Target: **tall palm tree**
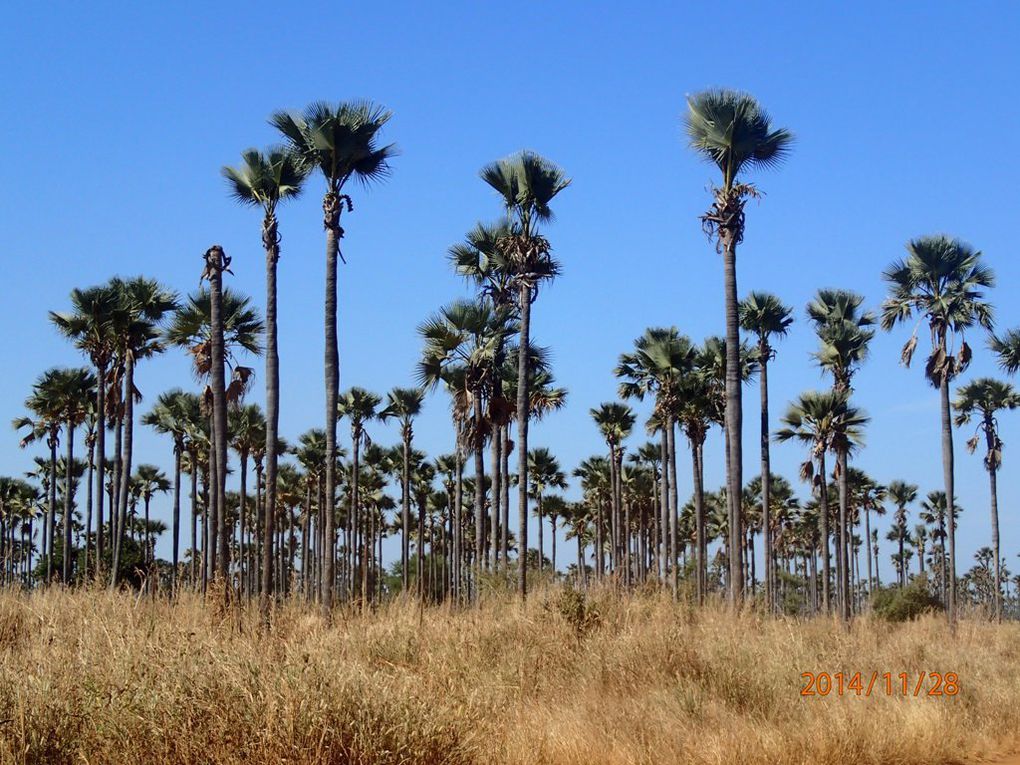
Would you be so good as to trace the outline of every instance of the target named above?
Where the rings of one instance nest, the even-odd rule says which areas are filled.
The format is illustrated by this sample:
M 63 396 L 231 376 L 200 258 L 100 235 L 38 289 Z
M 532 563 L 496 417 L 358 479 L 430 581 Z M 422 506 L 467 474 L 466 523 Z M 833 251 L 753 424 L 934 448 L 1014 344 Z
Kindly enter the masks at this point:
M 887 330 L 916 316 L 928 322 L 932 344 L 925 371 L 927 380 L 940 391 L 943 470 L 947 505 L 949 552 L 947 615 L 951 625 L 955 625 L 956 605 L 954 482 L 954 462 L 949 387 L 951 381 L 970 364 L 971 350 L 964 337 L 965 331 L 977 325 L 991 331 L 993 324 L 992 306 L 984 299 L 984 290 L 995 285 L 993 271 L 983 264 L 981 254 L 962 241 L 944 235 L 923 236 L 906 243 L 907 257 L 892 264 L 882 275 L 889 285 L 889 295 L 882 305 L 882 327 Z M 901 357 L 904 364 L 909 365 L 918 341 L 916 324 L 914 332 L 904 347 Z
M 487 429 L 485 399 L 493 387 L 494 370 L 493 359 L 517 326 L 509 309 L 494 309 L 488 302 L 457 301 L 443 308 L 420 325 L 418 331 L 424 342 L 421 359 L 418 364 L 417 375 L 420 384 L 428 390 L 445 380 L 454 398 L 455 420 L 472 422 L 469 438 L 474 453 L 475 471 L 474 493 L 475 537 L 475 567 L 477 575 L 483 560 L 484 546 L 484 507 L 485 481 L 483 447 Z
M 852 378 L 867 356 L 869 345 L 874 335 L 875 316 L 869 311 L 862 310 L 863 297 L 851 291 L 838 289 L 820 289 L 807 307 L 807 314 L 819 337 L 819 349 L 813 354 L 820 367 L 832 374 L 834 391 L 852 393 Z M 850 586 L 849 472 L 847 452 L 841 449 L 836 452 L 836 470 L 839 504 L 839 542 L 837 558 L 838 599 L 844 620 L 849 619 L 851 607 Z
M 540 574 L 543 568 L 544 545 L 543 538 L 543 524 L 544 514 L 543 501 L 546 489 L 563 489 L 567 487 L 566 478 L 557 459 L 549 449 L 543 447 L 530 450 L 528 455 L 529 465 L 529 495 L 536 500 L 536 512 L 539 522 L 538 555 L 538 565 Z
M 907 507 L 917 499 L 918 487 L 914 485 L 901 480 L 895 480 L 889 483 L 886 496 L 896 507 L 895 522 L 905 529 L 907 521 Z M 902 560 L 903 552 L 903 539 L 902 535 L 897 538 L 899 545 L 899 554 Z M 901 576 L 899 582 L 901 587 L 905 585 L 905 579 Z
M 135 369 L 138 361 L 157 355 L 165 349 L 160 337 L 160 328 L 167 316 L 178 307 L 177 295 L 154 280 L 143 277 L 137 277 L 127 280 L 113 279 L 110 286 L 119 294 L 120 309 L 115 313 L 113 321 L 117 347 L 117 363 L 123 386 L 120 404 L 123 435 L 122 457 L 118 464 L 119 486 L 114 493 L 117 499 L 115 534 L 112 540 L 113 550 L 111 573 L 111 587 L 117 587 L 118 571 L 127 515 L 133 446 L 134 402 L 140 395 L 134 383 Z
M 142 424 L 152 427 L 158 433 L 171 436 L 173 440 L 174 467 L 172 525 L 172 555 L 171 592 L 175 592 L 179 558 L 181 487 L 182 460 L 184 455 L 191 425 L 189 414 L 188 394 L 179 388 L 175 388 L 159 395 L 153 407 L 141 420 Z
M 224 167 L 221 172 L 227 180 L 233 197 L 241 204 L 261 208 L 263 212 L 261 236 L 266 259 L 266 318 L 265 379 L 266 389 L 265 502 L 267 510 L 265 517 L 271 521 L 275 516 L 278 456 L 276 447 L 279 434 L 279 398 L 280 394 L 277 316 L 277 270 L 281 242 L 276 211 L 280 202 L 298 197 L 310 168 L 294 151 L 272 146 L 265 152 L 250 148 L 242 153 L 242 164 L 237 167 Z M 272 544 L 262 547 L 267 558 L 263 562 L 263 580 L 261 584 L 260 610 L 264 621 L 268 619 L 272 584 L 272 566 L 265 563 L 272 560 Z M 266 540 L 272 541 L 273 530 L 270 524 L 263 532 Z
M 768 114 L 751 95 L 727 90 L 710 90 L 688 97 L 685 124 L 691 149 L 716 165 L 722 174 L 722 186 L 714 189 L 714 202 L 702 219 L 706 233 L 716 238 L 718 251 L 723 255 L 727 352 L 726 403 L 726 427 L 729 434 L 729 468 L 727 483 L 729 497 L 739 496 L 742 486 L 742 427 L 741 382 L 739 375 L 739 325 L 736 256 L 737 245 L 743 240 L 746 200 L 761 195 L 753 185 L 742 180 L 745 171 L 775 166 L 788 154 L 793 138 L 789 130 L 774 127 Z M 731 545 L 730 554 L 729 598 L 734 605 L 741 600 L 742 573 L 741 545 Z
M 223 407 L 238 403 L 247 391 L 253 372 L 251 368 L 238 363 L 237 354 L 239 350 L 255 356 L 261 354 L 264 325 L 257 309 L 252 306 L 250 298 L 225 287 L 220 289 L 218 300 L 218 323 L 222 329 L 220 336 L 222 343 L 213 351 L 215 339 L 213 312 L 213 290 L 211 286 L 194 292 L 174 313 L 164 335 L 167 345 L 184 349 L 192 356 L 194 375 L 200 381 L 209 381 L 217 366 L 223 371 L 224 364 L 230 371 L 231 383 L 223 389 Z M 210 493 L 211 535 L 219 543 L 209 548 L 211 569 L 218 569 L 219 576 L 226 576 L 221 563 L 214 565 L 223 551 L 224 533 L 229 547 L 230 530 L 225 522 L 225 483 L 222 509 L 218 508 L 219 494 L 216 475 L 218 467 L 216 428 L 215 385 L 208 384 L 203 397 L 207 415 L 210 419 L 212 437 L 210 446 L 215 459 L 210 464 L 215 491 Z M 229 444 L 225 421 L 222 425 L 224 446 Z M 213 252 L 213 271 L 217 255 Z M 224 480 L 226 455 L 222 454 L 224 465 Z
M 378 407 L 382 400 L 379 395 L 358 387 L 353 387 L 340 396 L 338 403 L 338 415 L 341 419 L 345 417 L 350 421 L 352 444 L 352 463 L 350 493 L 350 505 L 348 521 L 349 536 L 352 530 L 356 537 L 359 533 L 363 543 L 361 559 L 361 594 L 363 607 L 367 607 L 368 589 L 368 557 L 371 551 L 369 529 L 361 513 L 359 490 L 360 470 L 360 451 L 362 444 L 367 443 L 366 424 L 378 418 L 379 414 Z M 352 558 L 352 562 L 357 560 L 357 553 Z
M 940 584 L 939 588 L 944 602 L 948 608 L 949 586 L 949 565 L 946 552 L 946 541 L 948 537 L 948 510 L 949 506 L 945 492 L 941 491 L 932 491 L 927 494 L 925 499 L 921 503 L 920 520 L 932 528 L 931 536 L 933 543 L 938 540 L 940 548 L 939 555 Z M 954 525 L 962 510 L 955 497 L 953 503 Z
M 829 535 L 829 499 L 826 481 L 825 454 L 860 442 L 862 428 L 869 420 L 861 410 L 849 404 L 847 392 L 832 391 L 811 391 L 801 394 L 789 407 L 782 420 L 784 427 L 775 432 L 775 438 L 780 442 L 795 440 L 810 448 L 810 458 L 801 465 L 800 476 L 815 486 L 820 506 L 820 530 L 823 566 L 823 609 L 828 614 L 830 583 Z
M 58 389 L 58 402 L 66 432 L 66 440 L 63 531 L 62 581 L 66 584 L 71 583 L 72 571 L 72 520 L 73 511 L 72 472 L 75 462 L 73 454 L 74 436 L 76 428 L 83 424 L 88 414 L 90 402 L 95 398 L 96 378 L 89 370 L 83 368 L 63 370 L 59 373 Z
M 999 433 L 997 414 L 1001 411 L 1016 409 L 1020 404 L 1020 396 L 1009 383 L 990 378 L 979 378 L 959 388 L 952 406 L 956 412 L 954 424 L 958 427 L 968 424 L 973 419 L 978 420 L 975 435 L 966 444 L 972 454 L 976 449 L 983 432 L 986 447 L 984 463 L 989 475 L 992 536 L 992 546 L 994 559 L 995 609 L 996 620 L 1001 620 L 1002 613 L 1000 564 L 1001 560 L 997 492 L 997 472 L 1001 464 L 1003 443 Z
M 663 474 L 665 478 L 660 490 L 660 515 L 664 535 L 669 528 L 669 543 L 663 545 L 662 556 L 669 560 L 668 569 L 674 595 L 678 594 L 677 543 L 677 490 L 675 432 L 676 415 L 680 406 L 681 390 L 686 378 L 693 370 L 697 353 L 689 338 L 672 328 L 648 328 L 643 335 L 635 340 L 633 353 L 622 354 L 614 374 L 623 380 L 618 387 L 621 397 L 642 400 L 648 392 L 655 396 L 655 420 L 660 426 L 661 450 L 665 455 Z
M 629 546 L 624 553 L 624 544 L 625 540 L 622 525 L 622 500 L 621 469 L 623 458 L 622 442 L 628 438 L 636 421 L 636 416 L 629 406 L 618 402 L 609 402 L 589 411 L 609 449 L 609 460 L 611 487 L 611 512 L 610 516 L 611 546 L 611 564 L 615 574 L 629 562 Z M 629 570 L 624 568 L 624 582 L 629 584 Z
M 250 567 L 250 562 L 244 554 L 244 543 L 246 535 L 246 521 L 248 502 L 248 471 L 249 459 L 256 453 L 262 453 L 266 446 L 265 436 L 268 425 L 265 415 L 256 403 L 231 407 L 228 413 L 228 434 L 231 448 L 237 453 L 239 462 L 239 476 L 238 511 L 240 547 L 241 556 L 238 561 L 239 581 L 243 589 L 247 585 L 246 566 Z M 260 598 L 260 608 L 263 618 L 267 616 L 266 606 Z M 257 533 L 262 534 L 263 530 L 258 528 Z M 275 451 L 279 444 L 274 444 Z
M 388 392 L 386 406 L 379 414 L 381 420 L 395 418 L 400 423 L 402 446 L 401 494 L 401 566 L 403 590 L 406 592 L 409 585 L 410 499 L 410 454 L 412 446 L 414 419 L 420 414 L 424 398 L 424 391 L 420 388 L 402 388 L 398 387 Z
M 531 303 L 536 299 L 540 285 L 553 279 L 559 272 L 559 265 L 553 257 L 549 241 L 539 233 L 538 224 L 550 221 L 553 216 L 549 202 L 571 183 L 561 169 L 548 160 L 530 151 L 523 151 L 485 166 L 479 175 L 501 196 L 506 212 L 510 231 L 501 243 L 500 250 L 507 263 L 517 290 L 520 327 L 520 348 L 530 348 Z M 528 353 L 520 353 L 517 385 L 518 457 L 519 489 L 518 502 L 519 548 L 525 556 L 527 548 L 528 500 L 527 459 L 530 412 Z M 527 566 L 522 563 L 518 570 L 518 588 L 521 598 L 527 597 Z
M 143 502 L 145 526 L 145 544 L 143 552 L 146 565 L 150 564 L 153 557 L 152 552 L 149 548 L 148 536 L 150 524 L 150 504 L 153 497 L 158 493 L 167 493 L 171 488 L 171 483 L 161 469 L 154 465 L 148 464 L 141 464 L 136 468 L 135 477 L 138 494 Z
M 327 184 L 323 202 L 323 224 L 326 231 L 325 320 L 325 348 L 324 357 L 326 456 L 325 480 L 327 553 L 324 560 L 322 603 L 323 614 L 330 616 L 333 604 L 333 570 L 335 554 L 335 533 L 334 518 L 337 421 L 337 406 L 340 384 L 339 356 L 337 340 L 337 262 L 344 230 L 341 226 L 342 212 L 353 212 L 353 202 L 345 190 L 349 181 L 355 179 L 365 185 L 381 180 L 389 174 L 391 160 L 396 152 L 395 145 L 379 145 L 379 134 L 391 117 L 391 112 L 368 101 L 354 101 L 335 104 L 316 102 L 310 105 L 299 115 L 279 111 L 270 118 L 271 124 L 280 132 L 304 164 L 319 171 Z
M 71 310 L 65 313 L 51 312 L 49 317 L 57 329 L 88 357 L 94 366 L 97 381 L 95 410 L 96 416 L 95 442 L 96 458 L 95 479 L 96 511 L 96 562 L 102 562 L 104 549 L 103 511 L 106 474 L 106 401 L 107 375 L 116 350 L 116 337 L 114 331 L 114 317 L 121 308 L 119 293 L 109 284 L 82 289 L 73 289 L 70 296 Z
M 767 603 L 770 610 L 775 610 L 777 606 L 775 595 L 775 560 L 772 547 L 770 510 L 771 500 L 770 437 L 768 385 L 768 363 L 776 357 L 772 339 L 784 337 L 793 321 L 792 308 L 786 305 L 776 296 L 769 293 L 753 291 L 737 306 L 741 329 L 756 335 L 760 375 L 759 379 L 761 408 L 760 421 L 761 480 L 761 503 L 763 518 L 763 543 L 766 568 L 765 586 Z

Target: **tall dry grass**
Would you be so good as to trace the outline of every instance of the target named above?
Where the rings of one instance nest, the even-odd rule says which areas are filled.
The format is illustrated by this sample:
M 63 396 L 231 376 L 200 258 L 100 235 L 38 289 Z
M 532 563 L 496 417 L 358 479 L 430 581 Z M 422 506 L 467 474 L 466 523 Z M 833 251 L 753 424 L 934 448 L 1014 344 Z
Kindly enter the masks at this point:
M 1004 746 L 1020 722 L 1020 626 L 965 622 L 952 638 L 939 618 L 894 627 L 862 618 L 847 632 L 828 620 L 772 620 L 711 608 L 698 612 L 657 595 L 621 597 L 605 591 L 584 601 L 550 588 L 521 604 L 496 596 L 477 609 L 456 612 L 397 603 L 368 616 L 342 615 L 327 629 L 309 606 L 291 602 L 277 610 L 272 634 L 260 634 L 254 612 L 222 614 L 192 595 L 172 605 L 103 591 L 0 595 L 0 762 L 35 763 L 585 763 L 947 763 Z M 953 698 L 800 697 L 801 671 L 955 671 L 963 689 Z

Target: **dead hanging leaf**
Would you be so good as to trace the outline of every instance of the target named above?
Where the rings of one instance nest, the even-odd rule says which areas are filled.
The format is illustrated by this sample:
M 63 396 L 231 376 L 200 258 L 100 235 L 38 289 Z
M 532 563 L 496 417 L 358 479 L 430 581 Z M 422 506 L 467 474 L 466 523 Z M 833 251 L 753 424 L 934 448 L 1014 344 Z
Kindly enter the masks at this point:
M 807 483 L 811 482 L 814 476 L 814 464 L 812 460 L 807 460 L 800 465 L 799 474 L 800 480 Z
M 941 384 L 943 376 L 947 372 L 949 359 L 948 359 L 945 351 L 941 348 L 936 348 L 928 358 L 926 365 L 926 375 L 937 385 Z
M 915 333 L 907 342 L 904 346 L 901 352 L 901 362 L 904 366 L 909 367 L 918 342 L 918 339 Z
M 249 367 L 241 366 L 236 366 L 233 370 L 231 382 L 227 387 L 225 392 L 226 398 L 228 404 L 235 404 L 241 401 L 250 388 L 254 375 L 254 369 Z
M 957 355 L 957 372 L 961 372 L 966 369 L 970 362 L 972 357 L 972 350 L 965 340 L 962 343 Z
M 969 439 L 966 443 L 966 447 L 969 453 L 974 453 L 978 445 L 979 441 L 979 437 L 976 433 L 974 436 Z

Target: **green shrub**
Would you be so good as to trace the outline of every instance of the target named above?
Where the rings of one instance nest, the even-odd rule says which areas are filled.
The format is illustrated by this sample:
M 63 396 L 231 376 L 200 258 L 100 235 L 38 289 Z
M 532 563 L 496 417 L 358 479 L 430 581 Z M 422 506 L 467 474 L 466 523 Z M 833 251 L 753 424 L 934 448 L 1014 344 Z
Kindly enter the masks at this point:
M 879 589 L 872 598 L 872 607 L 875 614 L 881 618 L 891 622 L 903 622 L 912 620 L 924 614 L 944 610 L 941 601 L 930 592 L 926 576 L 917 576 L 904 587 L 891 586 Z

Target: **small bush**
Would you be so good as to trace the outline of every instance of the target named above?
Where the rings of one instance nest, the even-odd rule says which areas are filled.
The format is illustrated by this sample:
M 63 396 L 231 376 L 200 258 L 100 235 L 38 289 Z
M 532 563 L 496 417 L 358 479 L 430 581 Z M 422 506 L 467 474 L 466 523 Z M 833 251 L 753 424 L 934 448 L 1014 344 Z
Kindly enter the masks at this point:
M 903 622 L 913 620 L 924 614 L 936 612 L 943 610 L 943 605 L 929 590 L 926 576 L 915 577 L 906 587 L 901 588 L 893 586 L 883 588 L 877 591 L 872 599 L 872 609 L 877 616 L 891 622 Z
M 571 588 L 565 588 L 560 592 L 556 602 L 557 608 L 560 614 L 573 628 L 576 638 L 579 640 L 598 627 L 601 620 L 601 616 L 597 608 L 589 601 L 584 592 Z

